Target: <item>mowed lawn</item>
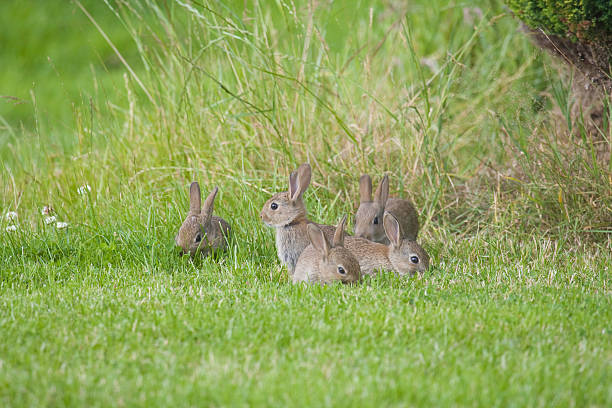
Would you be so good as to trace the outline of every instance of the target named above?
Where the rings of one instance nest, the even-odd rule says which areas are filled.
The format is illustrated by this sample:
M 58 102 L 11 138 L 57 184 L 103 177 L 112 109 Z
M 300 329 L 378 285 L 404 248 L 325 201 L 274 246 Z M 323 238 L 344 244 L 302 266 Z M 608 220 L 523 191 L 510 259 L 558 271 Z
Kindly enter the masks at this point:
M 298 405 L 409 405 L 548 406 L 553 405 L 606 406 L 610 399 L 610 302 L 608 293 L 610 255 L 583 256 L 563 247 L 477 238 L 432 250 L 438 266 L 421 280 L 401 280 L 389 275 L 370 280 L 358 287 L 292 287 L 273 263 L 271 250 L 263 266 L 244 248 L 217 263 L 194 264 L 163 254 L 130 256 L 129 251 L 151 252 L 144 242 L 127 244 L 116 261 L 74 253 L 65 244 L 66 257 L 45 261 L 20 259 L 21 253 L 3 250 L 4 266 L 2 304 L 2 398 L 5 406 L 59 405 Z M 82 251 L 95 252 L 94 246 L 85 246 Z
M 28 18 L 45 28 L 40 48 L 22 45 L 18 35 L 7 36 L 19 59 L 3 48 L 0 93 L 30 100 L 17 105 L 4 97 L 0 118 L 0 406 L 585 406 L 604 407 L 612 405 L 611 168 L 589 161 L 587 139 L 558 142 L 563 133 L 549 121 L 568 101 L 568 80 L 559 78 L 550 59 L 532 47 L 498 0 L 453 4 L 441 0 L 412 2 L 342 1 L 331 4 L 215 2 L 210 3 L 133 1 L 106 4 L 83 0 L 68 5 L 41 1 Z M 286 190 L 288 173 L 306 160 L 313 166 L 313 181 L 304 197 L 312 220 L 332 224 L 347 212 L 352 230 L 360 174 L 370 172 L 376 184 L 385 172 L 390 175 L 392 194 L 411 198 L 420 210 L 421 229 L 419 240 L 432 258 L 432 269 L 422 277 L 400 278 L 386 272 L 355 286 L 293 286 L 276 256 L 273 231 L 262 224 L 258 212 L 271 193 Z M 215 212 L 232 223 L 230 250 L 214 258 L 192 260 L 179 254 L 172 241 L 188 209 L 188 185 L 198 179 L 205 194 L 218 184 Z M 11 0 L 0 5 L 6 23 L 0 33 L 17 32 L 19 2 Z M 53 66 L 39 58 L 48 53 Z M 21 61 L 38 61 L 24 69 Z M 52 214 L 40 214 L 50 204 Z

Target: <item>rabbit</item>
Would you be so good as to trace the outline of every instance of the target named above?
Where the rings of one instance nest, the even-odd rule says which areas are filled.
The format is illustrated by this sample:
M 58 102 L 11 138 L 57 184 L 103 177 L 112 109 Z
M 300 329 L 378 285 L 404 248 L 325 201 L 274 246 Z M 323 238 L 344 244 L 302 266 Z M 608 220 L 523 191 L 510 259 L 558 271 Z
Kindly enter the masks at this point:
M 380 269 L 393 271 L 401 276 L 425 272 L 429 267 L 429 257 L 427 253 L 416 241 L 404 238 L 404 240 L 401 235 L 400 225 L 395 216 L 386 211 L 383 216 L 383 226 L 390 243 L 387 245 L 373 242 L 363 238 L 355 237 L 347 237 L 344 244 L 345 248 L 349 249 L 358 260 L 363 274 L 372 275 L 375 271 Z
M 338 281 L 346 284 L 359 282 L 361 279 L 361 271 L 359 263 L 353 254 L 349 250 L 344 247 L 344 228 L 346 220 L 346 214 L 337 225 L 331 245 L 320 227 L 312 223 L 307 225 L 307 231 L 311 244 L 303 250 L 297 262 L 293 279 L 293 283 L 304 282 L 326 284 Z
M 274 194 L 264 205 L 260 213 L 260 217 L 265 224 L 276 229 L 276 245 L 278 258 L 288 269 L 290 276 L 294 274 L 296 264 L 301 253 L 310 244 L 306 226 L 313 223 L 307 219 L 307 212 L 303 200 L 303 194 L 309 185 L 311 177 L 311 168 L 308 163 L 304 163 L 295 171 L 289 175 L 289 191 Z M 317 224 L 329 240 L 332 238 L 335 230 L 333 226 Z
M 418 214 L 414 206 L 409 200 L 393 198 L 388 198 L 389 192 L 389 180 L 387 175 L 384 176 L 374 195 L 374 200 L 372 200 L 372 182 L 370 176 L 366 174 L 361 176 L 359 183 L 360 185 L 360 203 L 355 218 L 355 236 L 367 239 L 376 242 L 384 244 L 390 244 L 385 232 L 382 223 L 383 213 L 387 211 L 394 215 L 400 224 L 402 237 L 412 240 L 416 240 L 419 227 Z
M 190 208 L 187 217 L 181 226 L 175 238 L 176 245 L 182 248 L 183 252 L 192 256 L 199 252 L 203 255 L 207 255 L 212 251 L 224 250 L 227 246 L 227 241 L 229 238 L 231 230 L 229 223 L 222 218 L 213 215 L 214 201 L 218 191 L 218 187 L 215 187 L 206 199 L 201 209 L 201 196 L 200 187 L 197 182 L 192 182 L 190 186 Z

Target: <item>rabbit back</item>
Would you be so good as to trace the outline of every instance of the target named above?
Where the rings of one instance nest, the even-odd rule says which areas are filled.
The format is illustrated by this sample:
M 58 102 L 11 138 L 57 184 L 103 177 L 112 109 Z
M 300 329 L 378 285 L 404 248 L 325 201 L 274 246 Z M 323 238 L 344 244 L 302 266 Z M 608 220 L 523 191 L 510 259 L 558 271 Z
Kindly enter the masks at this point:
M 352 237 L 346 237 L 345 240 L 344 245 L 355 257 L 359 263 L 362 274 L 372 275 L 381 270 L 394 271 L 393 266 L 388 257 L 389 248 L 386 245 L 370 241 L 364 238 Z
M 399 222 L 402 235 L 405 239 L 416 240 L 419 229 L 418 214 L 416 209 L 412 203 L 409 200 L 396 198 L 389 198 L 385 206 L 385 210 L 393 215 Z M 388 241 L 384 243 L 388 243 Z
M 318 257 L 319 255 L 315 248 L 310 244 L 302 251 L 302 252 L 297 261 L 294 273 L 292 277 L 293 283 L 304 282 L 308 282 L 310 276 L 314 276 L 318 275 Z
M 215 215 L 211 216 L 210 229 L 206 231 L 207 237 L 211 248 L 215 250 L 224 249 L 227 247 L 227 242 L 231 233 L 231 228 L 228 222 L 224 219 Z

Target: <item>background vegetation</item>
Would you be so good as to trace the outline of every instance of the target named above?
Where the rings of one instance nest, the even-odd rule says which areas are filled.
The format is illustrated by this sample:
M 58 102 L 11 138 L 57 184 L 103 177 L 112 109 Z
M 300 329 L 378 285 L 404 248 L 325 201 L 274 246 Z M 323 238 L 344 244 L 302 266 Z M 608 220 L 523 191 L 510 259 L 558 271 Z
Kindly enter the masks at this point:
M 18 213 L 16 220 L 3 217 L 0 233 L 0 329 L 5 340 L 0 347 L 0 399 L 4 405 L 467 405 L 490 406 L 609 405 L 611 401 L 610 284 L 612 205 L 612 168 L 595 159 L 590 139 L 563 133 L 549 120 L 552 109 L 560 110 L 570 129 L 582 126 L 571 117 L 570 84 L 558 79 L 546 56 L 531 46 L 499 1 L 450 2 L 442 1 L 229 2 L 151 1 L 40 1 L 32 8 L 13 0 L 0 3 L 1 62 L 0 81 L 0 211 Z M 269 193 L 285 189 L 288 172 L 305 160 L 314 166 L 313 184 L 305 199 L 313 220 L 330 223 L 356 208 L 358 175 L 390 173 L 394 194 L 410 197 L 421 211 L 422 243 L 432 256 L 434 269 L 421 279 L 402 280 L 387 274 L 356 287 L 293 288 L 276 260 L 272 233 L 256 217 Z M 176 254 L 172 239 L 187 209 L 187 185 L 198 179 L 205 190 L 219 184 L 218 213 L 232 221 L 235 234 L 231 250 L 224 257 L 193 262 Z M 63 229 L 40 213 L 49 204 Z
M 563 36 L 571 36 L 575 38 L 583 38 L 595 41 L 603 41 L 609 43 L 612 29 L 612 12 L 609 1 L 603 0 L 590 0 L 584 1 L 572 0 L 568 1 L 558 0 L 535 1 L 531 0 L 508 0 L 507 3 L 514 13 L 526 22 L 529 26 L 534 28 L 541 27 L 551 34 Z
M 596 155 L 601 162 L 609 162 L 610 152 L 610 95 L 612 91 L 612 74 L 609 67 L 612 62 L 612 3 L 607 0 L 572 1 L 558 0 L 537 1 L 525 0 L 508 0 L 507 3 L 515 15 L 525 23 L 522 28 L 534 43 L 554 55 L 565 68 L 564 76 L 571 78 L 573 107 L 569 110 L 572 121 L 582 123 L 579 129 L 569 127 L 564 133 L 581 133 L 594 140 Z M 563 118 L 558 123 L 563 127 Z

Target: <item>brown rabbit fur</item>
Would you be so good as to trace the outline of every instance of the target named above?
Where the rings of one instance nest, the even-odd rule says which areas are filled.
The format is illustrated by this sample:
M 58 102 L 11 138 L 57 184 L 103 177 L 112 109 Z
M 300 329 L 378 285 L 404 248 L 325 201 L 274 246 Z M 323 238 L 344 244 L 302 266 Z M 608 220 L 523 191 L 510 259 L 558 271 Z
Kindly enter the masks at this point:
M 278 257 L 282 264 L 286 265 L 290 275 L 293 275 L 297 261 L 302 252 L 310 243 L 307 231 L 307 225 L 313 223 L 307 219 L 307 212 L 303 200 L 303 194 L 309 185 L 311 177 L 311 168 L 308 163 L 304 163 L 295 171 L 289 175 L 289 191 L 274 194 L 264 205 L 260 213 L 260 217 L 265 224 L 276 229 L 276 244 Z M 335 227 L 317 224 L 328 238 L 333 237 Z
M 377 270 L 386 270 L 393 271 L 401 276 L 406 275 L 412 275 L 425 272 L 429 267 L 429 257 L 427 253 L 416 241 L 408 239 L 402 239 L 399 222 L 391 213 L 385 212 L 383 218 L 383 224 L 385 232 L 390 242 L 388 245 L 373 242 L 363 238 L 353 237 L 347 237 L 344 246 L 349 249 L 358 260 L 363 274 L 373 275 Z
M 322 230 L 315 224 L 307 224 L 307 230 L 311 245 L 305 248 L 298 260 L 293 277 L 293 283 L 305 281 L 311 283 L 327 284 L 338 281 L 345 283 L 352 283 L 359 282 L 361 278 L 361 272 L 359 263 L 355 257 L 349 250 L 344 247 L 344 228 L 346 220 L 346 216 L 344 216 L 335 229 L 333 240 L 331 245 Z
M 394 215 L 399 222 L 403 237 L 407 239 L 416 240 L 419 227 L 418 218 L 418 214 L 414 206 L 409 200 L 393 198 L 388 198 L 389 194 L 389 180 L 387 175 L 384 176 L 375 193 L 373 201 L 372 198 L 372 182 L 370 176 L 366 174 L 361 176 L 360 181 L 360 203 L 356 214 L 355 227 L 355 236 L 384 244 L 390 244 L 385 232 L 382 223 L 384 212 L 387 211 Z
M 214 201 L 218 191 L 218 187 L 215 187 L 205 200 L 203 207 L 201 205 L 201 194 L 199 185 L 196 181 L 190 184 L 190 208 L 187 217 L 181 226 L 175 238 L 176 245 L 182 248 L 183 252 L 188 253 L 192 256 L 199 252 L 203 255 L 207 255 L 212 251 L 222 250 L 226 248 L 231 228 L 226 220 L 213 215 Z

